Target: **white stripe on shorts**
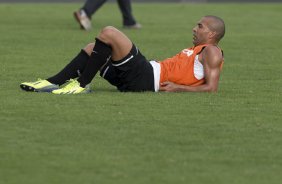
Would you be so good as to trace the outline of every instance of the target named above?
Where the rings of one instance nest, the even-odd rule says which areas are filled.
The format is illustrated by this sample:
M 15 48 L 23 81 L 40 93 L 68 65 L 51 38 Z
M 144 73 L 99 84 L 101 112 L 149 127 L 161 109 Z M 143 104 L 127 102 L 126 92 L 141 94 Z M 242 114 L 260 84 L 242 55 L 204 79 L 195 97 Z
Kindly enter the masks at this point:
M 107 67 L 104 71 L 102 75 L 103 79 L 104 78 L 109 68 L 109 66 L 107 66 Z
M 132 54 L 129 58 L 122 62 L 117 64 L 115 64 L 112 62 L 113 67 L 114 66 L 118 66 L 122 65 L 126 63 L 134 57 Z
M 150 65 L 151 64 L 153 68 L 154 78 L 154 84 L 155 92 L 158 92 L 159 91 L 160 83 L 159 85 L 160 81 L 160 77 L 161 69 L 160 63 L 159 63 L 155 61 L 150 61 Z

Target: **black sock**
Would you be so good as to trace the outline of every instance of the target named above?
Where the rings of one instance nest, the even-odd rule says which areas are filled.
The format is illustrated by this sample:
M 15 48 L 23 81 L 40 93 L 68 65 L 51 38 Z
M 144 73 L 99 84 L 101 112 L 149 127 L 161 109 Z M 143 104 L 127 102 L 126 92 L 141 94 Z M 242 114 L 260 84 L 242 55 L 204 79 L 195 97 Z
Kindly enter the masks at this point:
M 65 68 L 55 75 L 47 79 L 50 83 L 61 85 L 65 83 L 67 80 L 75 78 L 79 76 L 83 71 L 89 59 L 89 55 L 82 49 L 78 55 L 67 65 L 66 64 Z
M 112 51 L 111 47 L 103 42 L 96 38 L 95 47 L 94 45 L 93 51 L 82 74 L 78 79 L 78 83 L 79 82 L 81 87 L 85 87 L 86 85 L 90 83 L 97 73 L 102 66 L 106 63 L 110 56 Z

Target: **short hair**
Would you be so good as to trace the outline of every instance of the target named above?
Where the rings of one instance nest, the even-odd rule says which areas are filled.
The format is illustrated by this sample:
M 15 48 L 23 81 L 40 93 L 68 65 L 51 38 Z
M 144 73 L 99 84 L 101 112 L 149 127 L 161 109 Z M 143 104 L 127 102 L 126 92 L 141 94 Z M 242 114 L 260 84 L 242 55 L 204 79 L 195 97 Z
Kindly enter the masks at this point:
M 206 15 L 208 16 L 203 16 L 212 20 L 212 21 L 208 26 L 211 31 L 215 31 L 216 32 L 216 36 L 215 36 L 217 41 L 219 41 L 224 37 L 225 33 L 225 24 L 223 20 L 219 17 L 211 15 Z

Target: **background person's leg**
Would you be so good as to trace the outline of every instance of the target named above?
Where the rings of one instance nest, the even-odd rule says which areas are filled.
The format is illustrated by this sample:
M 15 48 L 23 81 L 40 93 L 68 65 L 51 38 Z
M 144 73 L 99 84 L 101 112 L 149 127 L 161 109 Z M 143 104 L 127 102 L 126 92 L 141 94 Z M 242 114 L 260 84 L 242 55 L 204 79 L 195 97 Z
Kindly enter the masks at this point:
M 131 1 L 129 0 L 117 0 L 118 2 L 119 7 L 122 14 L 123 22 L 123 26 L 126 28 L 137 28 L 135 29 L 141 28 L 141 25 L 138 23 L 136 21 L 132 13 Z
M 95 15 L 95 12 L 107 1 L 105 0 L 87 0 L 84 5 L 81 9 L 83 9 L 89 18 L 91 18 L 94 13 Z
M 86 31 L 90 31 L 92 28 L 91 18 L 94 13 L 107 1 L 105 0 L 87 0 L 84 5 L 80 10 L 74 12 L 74 16 L 77 21 L 80 25 L 80 28 L 86 30 Z

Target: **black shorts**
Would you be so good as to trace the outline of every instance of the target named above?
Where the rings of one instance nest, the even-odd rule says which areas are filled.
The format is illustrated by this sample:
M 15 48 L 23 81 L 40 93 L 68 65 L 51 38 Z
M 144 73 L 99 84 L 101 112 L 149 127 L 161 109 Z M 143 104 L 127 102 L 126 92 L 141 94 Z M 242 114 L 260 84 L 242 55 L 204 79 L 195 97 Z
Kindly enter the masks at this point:
M 100 75 L 113 85 L 117 87 L 121 92 L 127 92 L 155 91 L 154 86 L 154 78 L 153 67 L 141 53 L 134 44 L 129 54 L 120 61 L 114 61 L 110 60 L 103 68 L 100 73 Z

